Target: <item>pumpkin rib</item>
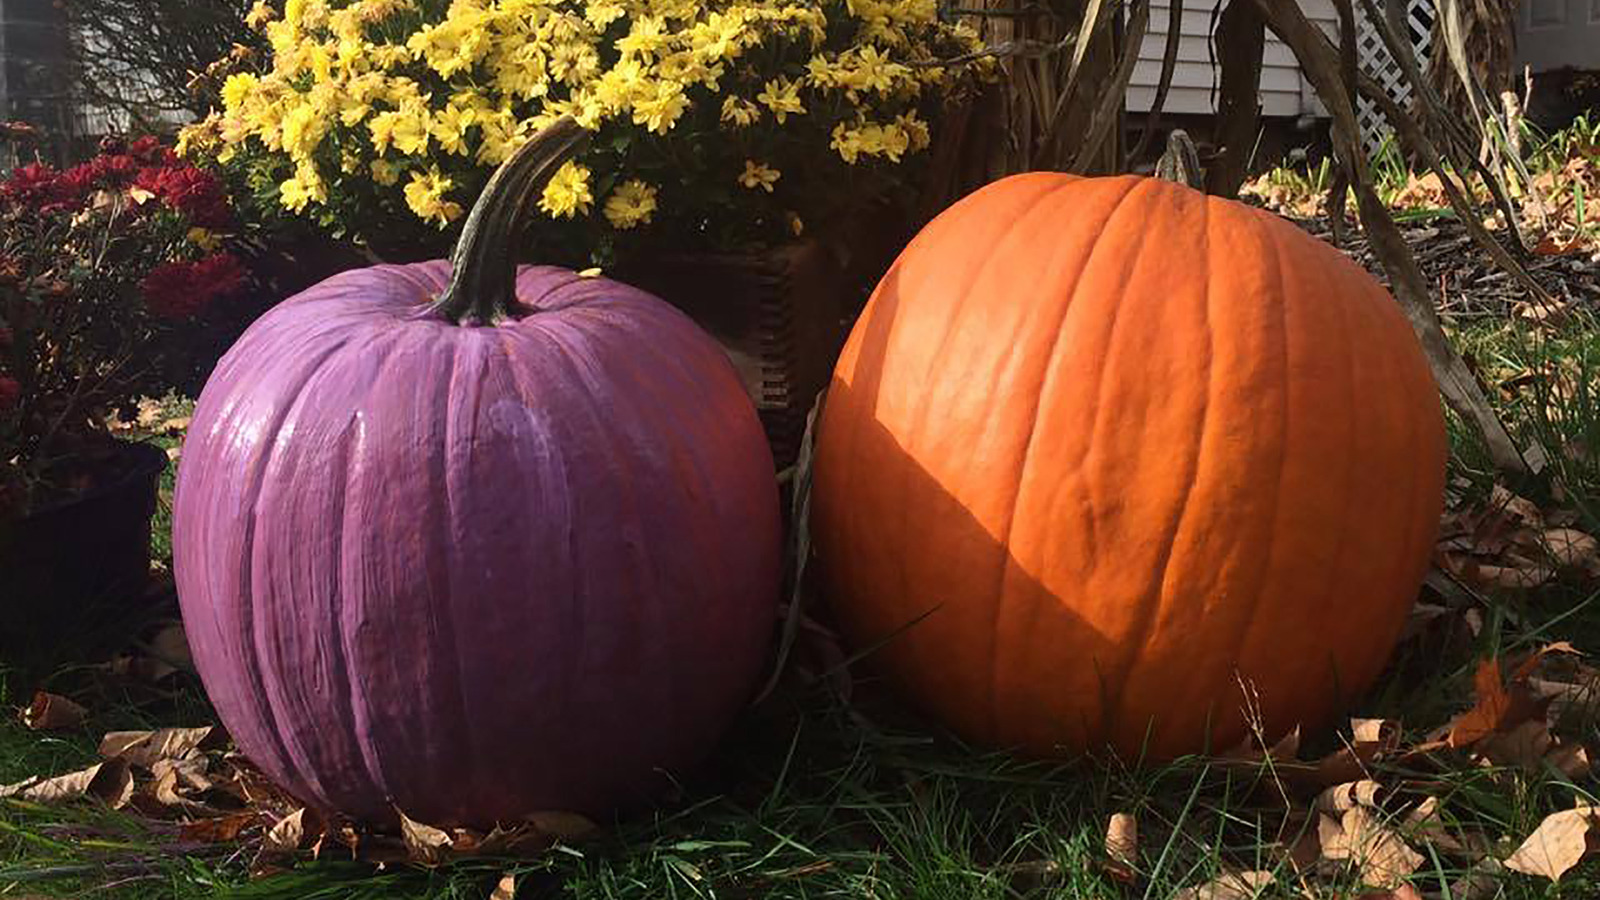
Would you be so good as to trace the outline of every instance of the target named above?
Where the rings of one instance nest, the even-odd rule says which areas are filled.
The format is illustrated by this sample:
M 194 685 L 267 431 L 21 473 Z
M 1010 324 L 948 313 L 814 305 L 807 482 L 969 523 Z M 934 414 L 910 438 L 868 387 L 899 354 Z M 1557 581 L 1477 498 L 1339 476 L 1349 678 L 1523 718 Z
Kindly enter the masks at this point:
M 330 653 L 337 654 L 329 665 L 337 664 L 346 692 L 346 706 L 350 716 L 337 716 L 342 725 L 346 723 L 349 745 L 358 748 L 358 757 L 370 789 L 380 791 L 386 782 L 381 767 L 359 735 L 367 728 L 371 718 L 358 685 L 354 663 L 354 638 L 347 620 L 347 605 L 353 593 L 347 583 L 347 536 L 354 532 L 348 520 L 354 507 L 349 503 L 351 462 L 355 452 L 355 423 L 377 383 L 395 355 L 395 342 L 389 341 L 373 368 L 374 374 L 354 409 L 350 422 L 340 433 L 334 471 L 342 474 L 337 480 L 339 515 L 335 518 L 334 559 L 337 569 L 337 593 L 330 601 L 331 618 L 339 639 L 330 644 Z
M 1272 525 L 1267 529 L 1266 546 L 1254 585 L 1250 611 L 1242 617 L 1239 630 L 1229 644 L 1231 648 L 1227 658 L 1233 660 L 1236 672 L 1255 623 L 1259 621 L 1271 575 L 1277 568 L 1276 559 L 1282 547 L 1279 537 L 1283 530 L 1280 521 L 1283 511 L 1283 498 L 1288 470 L 1286 462 L 1291 434 L 1290 417 L 1294 414 L 1290 378 L 1290 290 L 1281 248 L 1271 233 L 1270 222 L 1253 216 L 1247 218 L 1257 248 L 1271 251 L 1271 263 L 1260 266 L 1261 271 L 1269 274 L 1272 288 L 1268 296 L 1282 298 L 1275 306 L 1278 312 L 1278 329 L 1283 364 L 1280 368 L 1282 409 L 1278 416 L 1279 426 L 1274 444 L 1277 450 L 1273 465 L 1275 473 L 1271 511 L 1267 519 Z M 1220 692 L 1214 689 L 1210 692 L 1215 696 Z
M 1049 190 L 1037 191 L 1007 222 L 1004 229 L 994 241 L 997 248 L 1015 239 L 1031 215 L 1044 205 L 1061 190 L 1061 186 L 1052 186 Z M 989 254 L 978 266 L 967 271 L 965 281 L 956 293 L 957 301 L 951 312 L 951 318 L 958 317 L 963 306 L 971 295 L 973 285 L 982 281 L 1001 257 L 999 252 Z M 931 395 L 923 394 L 905 436 L 907 445 L 918 446 L 925 439 L 928 423 L 934 413 Z M 929 357 L 928 370 L 924 374 L 925 383 L 931 379 L 940 360 L 945 358 L 954 330 L 947 330 L 941 337 L 939 345 Z M 901 534 L 915 534 L 915 529 L 910 520 L 911 512 L 909 505 L 902 505 Z M 998 550 L 1002 588 L 1009 556 L 1001 539 Z M 903 570 L 900 581 L 903 586 L 911 582 L 909 570 Z M 910 478 L 910 473 L 902 469 L 902 482 Z M 906 497 L 908 493 L 903 482 L 899 494 Z M 883 356 L 888 357 L 887 345 Z
M 381 716 L 375 714 L 357 677 L 369 678 L 370 674 L 357 655 L 355 636 L 348 630 L 346 609 L 347 598 L 361 594 L 358 590 L 349 590 L 347 557 L 357 555 L 357 567 L 361 568 L 359 543 L 353 550 L 342 539 L 338 551 L 340 571 L 340 619 L 352 706 L 351 740 L 374 787 L 383 795 L 391 794 L 389 767 L 377 742 L 365 739 L 379 725 Z M 356 409 L 356 416 L 360 417 L 374 399 L 374 393 L 387 383 L 391 367 L 403 359 L 400 340 L 395 339 L 386 344 L 386 351 L 374 368 L 361 403 Z M 364 470 L 357 465 L 344 470 L 343 489 L 348 494 L 352 476 Z M 415 283 L 420 294 L 430 289 L 407 271 L 408 279 Z M 345 534 L 360 534 L 362 526 L 346 530 Z M 352 447 L 351 454 L 353 459 L 362 448 Z M 364 608 L 358 611 L 364 619 L 367 612 Z M 358 504 L 356 511 L 358 515 L 364 511 Z M 357 435 L 347 432 L 353 442 Z
M 1256 688 L 1258 675 L 1244 667 L 1254 668 L 1253 663 L 1262 653 L 1257 644 L 1259 628 L 1271 599 L 1265 590 L 1257 595 L 1237 658 L 1242 665 L 1237 674 L 1242 700 L 1248 703 L 1254 696 L 1256 703 L 1256 712 L 1265 719 L 1270 713 Z M 1272 249 L 1277 280 L 1281 287 L 1286 322 L 1285 333 L 1287 338 L 1298 331 L 1286 321 L 1292 311 L 1308 308 L 1316 299 L 1301 299 L 1308 282 L 1284 277 L 1290 266 L 1283 258 L 1281 244 L 1269 235 L 1266 242 Z M 1338 477 L 1340 505 L 1338 521 L 1346 521 L 1354 498 L 1351 475 L 1354 467 L 1356 454 L 1345 451 L 1343 466 Z M 1294 455 L 1290 447 L 1295 441 L 1295 431 L 1289 418 L 1297 413 L 1292 393 L 1287 393 L 1283 412 L 1285 458 Z M 1354 355 L 1341 343 L 1343 366 L 1339 384 L 1347 391 L 1357 372 Z M 1340 567 L 1345 551 L 1345 533 L 1341 528 L 1337 534 L 1330 557 L 1331 566 Z M 1262 726 L 1270 731 L 1264 736 L 1270 741 L 1299 724 L 1262 721 Z M 1292 340 L 1286 345 L 1284 371 L 1287 391 L 1291 390 L 1287 379 L 1295 364 L 1296 354 Z M 1346 433 L 1341 448 L 1349 451 L 1360 423 L 1352 419 L 1346 422 Z M 1348 316 L 1343 304 L 1334 304 L 1334 314 L 1338 317 L 1341 334 L 1349 328 Z M 1315 282 L 1326 286 L 1332 274 L 1323 265 L 1314 268 Z M 1328 606 L 1325 595 L 1319 602 L 1293 601 L 1314 612 Z M 1335 585 L 1325 580 L 1320 587 L 1330 592 Z M 1245 729 L 1249 729 L 1248 706 L 1243 713 Z M 1280 478 L 1288 477 L 1289 469 L 1286 465 L 1280 472 Z M 1331 411 L 1317 410 L 1312 415 L 1331 415 Z M 1350 409 L 1347 397 L 1340 409 Z M 1325 257 L 1313 255 L 1312 260 L 1325 261 Z M 1343 279 L 1333 278 L 1331 283 L 1338 284 Z M 1299 676 L 1286 674 L 1291 679 Z
M 1016 240 L 1030 214 L 1042 206 L 1059 190 L 1046 175 L 1036 174 L 1022 178 L 1037 181 L 1049 190 L 1036 190 L 1010 214 L 994 239 L 997 246 Z M 902 437 L 906 451 L 911 452 L 923 439 L 929 423 L 936 415 L 931 396 L 924 395 L 918 398 Z M 987 275 L 1001 256 L 995 252 L 964 271 L 961 288 L 956 291 L 956 306 L 951 315 L 957 314 L 971 292 L 971 287 Z M 947 601 L 940 597 L 932 608 L 912 616 L 893 630 L 887 640 L 901 640 L 924 620 L 920 616 L 936 615 Z M 896 526 L 900 535 L 914 535 L 920 526 L 912 521 L 914 511 L 909 504 L 900 504 Z M 947 331 L 929 358 L 925 379 L 932 376 L 947 352 L 951 334 Z M 897 579 L 900 594 L 909 595 L 913 579 L 908 566 L 902 566 Z M 912 472 L 902 469 L 897 472 L 899 482 L 895 493 L 903 497 L 913 496 L 908 487 Z M 893 329 L 893 319 L 879 325 L 878 318 L 885 315 L 880 304 L 873 304 L 871 328 Z M 877 366 L 886 364 L 896 348 L 886 341 L 878 350 Z M 880 399 L 878 390 L 875 386 L 870 395 L 857 402 L 875 408 Z M 1002 543 L 996 549 L 1002 577 L 1008 556 Z M 904 274 L 897 262 L 884 278 L 900 280 Z M 959 213 L 948 211 L 940 216 L 946 226 Z M 849 516 L 864 515 L 864 510 L 846 511 Z
M 1051 346 L 1040 362 L 1037 388 L 1032 393 L 1032 409 L 1027 436 L 1023 442 L 1023 449 L 1006 524 L 997 539 L 1000 559 L 999 583 L 991 633 L 999 636 L 1011 595 L 1009 583 L 1017 566 L 1010 550 L 1010 543 L 1027 478 L 1028 469 L 1033 453 L 1044 396 L 1048 394 L 1052 374 L 1058 371 L 1056 362 L 1067 331 L 1067 319 L 1076 304 L 1084 280 L 1083 275 L 1089 268 L 1102 244 L 1097 243 L 1089 248 L 1083 263 L 1079 265 L 1056 322 Z M 990 734 L 1002 735 L 1011 729 L 1000 722 L 1001 708 L 995 701 L 999 693 L 1001 654 L 990 649 L 989 686 Z M 1103 232 L 1126 206 L 1130 197 L 1139 186 L 1139 180 L 1130 180 L 1128 186 L 1112 203 L 1096 228 Z M 1069 182 L 1058 185 L 1044 196 L 1045 201 L 1072 187 Z M 1109 332 L 1114 335 L 1118 314 L 1114 313 Z M 984 265 L 1002 255 L 997 252 L 990 255 Z M 1085 447 L 1093 447 L 1093 431 Z M 1101 712 L 1104 718 L 1106 706 L 1103 700 Z M 1094 518 L 1091 510 L 1091 529 Z
M 274 413 L 274 421 L 264 430 L 272 439 L 261 442 L 262 449 L 249 476 L 244 494 L 248 504 L 239 554 L 239 623 L 244 632 L 236 638 L 238 650 L 245 656 L 242 669 L 253 691 L 264 696 L 267 702 L 261 705 L 266 734 L 281 761 L 289 762 L 295 757 L 283 736 L 277 691 L 267 690 L 267 669 L 262 665 L 261 626 L 254 594 L 257 512 L 262 487 L 280 442 L 278 438 L 285 423 L 307 396 L 306 389 L 327 362 L 346 347 L 349 339 L 339 339 L 331 346 L 311 359 L 287 392 L 287 398 Z M 321 783 L 308 785 L 321 794 Z
M 482 369 L 463 380 L 463 345 L 473 342 L 475 332 L 468 332 L 459 340 L 448 341 L 447 379 L 443 379 L 442 401 L 430 405 L 434 409 L 444 409 L 438 456 L 438 474 L 432 481 L 440 490 L 435 496 L 441 515 L 433 517 L 442 535 L 432 546 L 445 549 L 439 553 L 439 579 L 447 596 L 431 599 L 428 605 L 435 631 L 431 644 L 440 645 L 450 652 L 438 654 L 442 666 L 431 673 L 430 684 L 447 686 L 440 693 L 453 697 L 454 705 L 429 717 L 459 745 L 459 752 L 470 767 L 467 777 L 469 790 L 475 793 L 486 770 L 481 748 L 475 746 L 471 697 L 468 693 L 463 661 L 473 650 L 463 646 L 457 620 L 458 604 L 472 600 L 471 593 L 457 586 L 461 574 L 452 550 L 459 545 L 459 537 L 454 532 L 465 511 L 458 511 L 460 490 L 456 476 L 473 454 L 475 429 L 467 429 L 465 459 L 454 454 L 459 416 L 465 409 L 475 409 L 482 398 Z M 470 385 L 470 405 L 461 385 Z M 440 773 L 448 778 L 459 778 L 461 773 Z M 457 721 L 453 728 L 449 723 L 452 713 Z
M 1113 708 L 1105 729 L 1108 733 L 1116 734 L 1127 711 L 1127 685 L 1132 681 L 1136 660 L 1146 652 L 1152 630 L 1168 602 L 1172 561 L 1200 479 L 1205 471 L 1206 448 L 1216 440 L 1210 435 L 1211 413 L 1215 405 L 1214 350 L 1210 242 L 1210 205 L 1203 196 L 1198 203 L 1201 218 L 1197 229 L 1202 236 L 1200 281 L 1204 286 L 1203 314 L 1200 330 L 1206 339 L 1205 368 L 1206 387 L 1196 428 L 1199 438 L 1195 443 L 1185 488 L 1177 504 L 1170 533 L 1162 543 L 1164 550 L 1160 555 L 1151 585 L 1151 593 L 1139 607 L 1138 619 L 1128 631 L 1126 643 L 1129 649 L 1119 669 L 1123 676 L 1117 704 Z M 1131 275 L 1148 241 L 1142 241 L 1127 270 Z M 1147 741 L 1153 737 L 1150 724 L 1146 722 Z
M 1096 661 L 1096 668 L 1103 693 L 1100 712 L 1100 732 L 1113 736 L 1125 702 L 1132 662 L 1141 651 L 1141 641 L 1132 639 L 1132 630 L 1125 627 L 1121 638 L 1128 647 L 1122 657 Z M 1085 443 L 1085 455 L 1078 460 L 1077 471 L 1081 473 L 1088 466 L 1104 431 L 1107 412 L 1112 406 L 1107 397 L 1112 381 L 1106 376 L 1114 367 L 1112 359 L 1117 350 L 1119 329 L 1127 327 L 1126 305 L 1118 303 L 1110 306 L 1110 321 L 1106 329 L 1103 346 L 1106 363 L 1097 373 L 1088 438 Z M 1131 250 L 1119 244 L 1112 249 L 1118 253 L 1123 272 L 1117 283 L 1127 284 L 1148 242 L 1140 239 Z M 1089 540 L 1091 547 L 1098 545 L 1099 508 L 1096 503 L 1095 487 L 1099 480 L 1090 475 L 1084 495 L 1088 505 Z M 1083 271 L 1091 270 L 1098 254 L 1105 252 L 1111 242 L 1102 239 L 1094 242 L 1082 266 Z M 1119 198 L 1117 209 L 1126 203 L 1135 188 L 1146 184 L 1154 186 L 1162 184 L 1154 180 L 1123 176 L 1122 180 L 1131 182 L 1131 188 Z M 1159 594 L 1154 598 L 1146 594 L 1142 603 L 1135 603 L 1133 614 L 1146 622 L 1155 612 L 1149 608 L 1152 601 L 1159 602 Z M 1178 524 L 1175 516 L 1171 531 L 1161 543 L 1170 548 Z M 1109 229 L 1112 218 L 1108 217 L 1099 230 L 1102 234 Z M 1159 588 L 1159 577 L 1150 583 Z M 1047 383 L 1041 386 L 1041 392 L 1049 389 Z

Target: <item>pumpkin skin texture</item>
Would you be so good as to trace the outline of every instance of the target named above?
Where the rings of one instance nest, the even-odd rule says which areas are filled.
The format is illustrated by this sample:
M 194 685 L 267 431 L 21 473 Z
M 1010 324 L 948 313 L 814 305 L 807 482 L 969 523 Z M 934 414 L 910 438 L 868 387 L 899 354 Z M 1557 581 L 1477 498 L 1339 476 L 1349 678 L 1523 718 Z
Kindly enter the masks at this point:
M 520 313 L 490 325 L 463 327 L 428 308 L 451 281 L 449 261 L 344 272 L 278 305 L 249 328 L 216 368 L 195 409 L 175 492 L 174 563 L 183 615 L 198 671 L 224 725 L 245 754 L 302 801 L 368 821 L 393 821 L 395 809 L 428 824 L 490 826 L 546 809 L 597 815 L 639 802 L 705 754 L 755 690 L 774 625 L 780 572 L 780 520 L 771 455 L 753 407 L 723 351 L 680 312 L 635 288 L 550 267 L 521 267 L 513 282 Z
M 1156 759 L 1232 747 L 1247 737 L 1243 681 L 1269 737 L 1323 724 L 1374 681 L 1393 649 L 1426 570 L 1443 502 L 1446 437 L 1436 386 L 1406 317 L 1382 286 L 1337 251 L 1267 213 L 1157 179 L 1031 173 L 995 182 L 949 207 L 914 239 L 876 289 L 839 359 L 817 432 L 811 531 L 834 611 L 845 637 L 926 710 L 966 739 L 1048 756 L 1106 749 Z

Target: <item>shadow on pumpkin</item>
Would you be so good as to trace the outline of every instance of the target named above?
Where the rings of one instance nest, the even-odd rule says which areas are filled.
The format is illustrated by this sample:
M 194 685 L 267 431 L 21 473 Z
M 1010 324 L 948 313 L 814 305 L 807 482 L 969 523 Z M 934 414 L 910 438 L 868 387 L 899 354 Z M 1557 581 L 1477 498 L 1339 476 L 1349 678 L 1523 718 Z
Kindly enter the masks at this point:
M 1059 571 L 1053 588 L 1040 580 L 1000 536 L 1010 522 L 984 522 L 874 416 L 850 415 L 853 433 L 818 447 L 811 526 L 823 603 L 855 652 L 865 654 L 859 668 L 884 676 L 902 696 L 967 741 L 1035 756 L 1058 756 L 1112 749 L 1124 758 L 1157 760 L 1234 748 L 1258 721 L 1270 741 L 1299 725 L 1310 728 L 1328 723 L 1356 697 L 1342 689 L 1330 651 L 1326 689 L 1317 697 L 1293 696 L 1258 673 L 1238 673 L 1232 659 L 1209 659 L 1207 671 L 1177 671 L 1156 679 L 1139 659 L 1121 634 L 1079 612 L 1115 600 L 1063 596 Z M 899 293 L 879 290 L 852 339 L 858 378 L 835 375 L 826 400 L 829 408 L 880 410 L 882 366 L 873 364 L 888 351 Z M 833 464 L 850 474 L 829 472 Z

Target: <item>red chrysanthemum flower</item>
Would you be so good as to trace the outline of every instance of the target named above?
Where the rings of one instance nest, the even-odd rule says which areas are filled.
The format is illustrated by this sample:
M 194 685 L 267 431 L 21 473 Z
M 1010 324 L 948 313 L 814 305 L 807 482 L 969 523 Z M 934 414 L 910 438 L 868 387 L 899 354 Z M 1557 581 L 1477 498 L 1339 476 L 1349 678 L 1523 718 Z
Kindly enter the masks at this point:
M 15 168 L 0 188 L 0 195 L 26 208 L 37 209 L 54 200 L 59 174 L 53 167 L 43 164 L 35 163 Z
M 44 211 L 53 211 L 61 209 L 74 209 L 80 207 L 94 189 L 97 174 L 91 164 L 81 164 L 62 172 L 56 181 L 54 195 Z
M 98 186 L 109 188 L 121 188 L 130 185 L 142 167 L 134 157 L 126 154 L 98 156 L 88 164 L 94 174 L 93 182 Z
M 20 400 L 21 394 L 21 385 L 17 380 L 8 376 L 0 376 L 0 411 L 7 411 L 14 408 Z
M 147 166 L 167 166 L 177 164 L 178 158 L 171 148 L 162 145 L 158 138 L 151 136 L 145 136 L 137 139 L 127 146 L 126 153 L 141 163 Z
M 224 227 L 231 219 L 226 199 L 219 181 L 209 172 L 190 166 L 159 167 L 141 169 L 133 185 L 154 194 L 170 207 L 185 214 L 194 224 L 210 228 Z
M 209 256 L 195 264 L 197 282 L 203 293 L 207 294 L 207 302 L 213 299 L 231 294 L 243 286 L 246 279 L 246 270 L 237 257 L 227 252 L 219 252 Z
M 168 262 L 155 267 L 141 282 L 141 290 L 147 307 L 154 315 L 169 319 L 183 319 L 199 314 L 215 299 L 239 289 L 245 281 L 245 270 L 237 258 L 227 252 L 219 252 L 197 262 Z

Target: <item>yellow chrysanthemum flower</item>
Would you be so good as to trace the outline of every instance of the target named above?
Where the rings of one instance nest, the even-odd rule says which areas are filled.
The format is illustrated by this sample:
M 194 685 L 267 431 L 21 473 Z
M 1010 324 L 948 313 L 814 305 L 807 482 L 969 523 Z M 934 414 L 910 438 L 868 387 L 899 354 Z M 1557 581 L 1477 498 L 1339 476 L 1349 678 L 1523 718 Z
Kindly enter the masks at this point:
M 221 97 L 226 111 L 234 113 L 240 110 L 254 93 L 259 83 L 257 76 L 246 72 L 237 72 L 228 76 L 221 89 Z
M 301 213 L 310 202 L 325 203 L 327 199 L 326 186 L 313 163 L 306 161 L 297 166 L 295 175 L 281 183 L 279 187 L 281 205 L 292 211 Z
M 724 99 L 721 111 L 720 118 L 722 122 L 733 124 L 737 127 L 746 127 L 757 121 L 761 114 L 760 108 L 749 101 L 734 95 L 730 95 Z
M 189 229 L 186 233 L 186 240 L 195 245 L 205 252 L 213 252 L 220 244 L 220 238 L 213 232 L 205 228 L 196 226 Z
M 757 100 L 772 110 L 779 124 L 784 124 L 789 114 L 804 114 L 806 110 L 798 95 L 801 82 L 789 80 L 785 75 L 777 78 L 767 81 L 762 92 L 757 95 Z
M 473 125 L 476 116 L 472 109 L 451 104 L 434 116 L 431 125 L 431 133 L 442 149 L 451 154 L 464 155 L 467 151 L 464 139 L 467 129 Z
M 437 167 L 432 167 L 426 172 L 415 172 L 403 191 L 409 208 L 422 219 L 434 222 L 442 227 L 462 215 L 462 208 L 459 204 L 445 199 L 445 193 L 453 187 L 453 180 L 442 174 Z
M 617 229 L 626 230 L 649 222 L 657 206 L 657 193 L 655 188 L 640 180 L 634 179 L 620 184 L 606 201 L 602 211 L 607 220 Z
M 398 182 L 400 175 L 400 170 L 398 166 L 388 160 L 378 159 L 372 161 L 369 168 L 374 182 L 382 186 L 392 186 Z
M 591 170 L 587 167 L 569 160 L 560 168 L 546 185 L 539 203 L 540 209 L 555 218 L 569 218 L 588 213 L 593 200 L 590 186 Z
M 245 23 L 249 28 L 259 29 L 276 17 L 276 10 L 264 0 L 256 0 L 244 18 Z
M 635 98 L 633 105 L 632 123 L 645 126 L 651 133 L 664 134 L 670 130 L 690 104 L 681 84 L 658 80 L 649 96 Z
M 773 190 L 773 185 L 781 178 L 781 173 L 776 169 L 746 158 L 744 170 L 738 177 L 739 183 L 744 187 L 750 189 L 760 189 L 770 194 Z

